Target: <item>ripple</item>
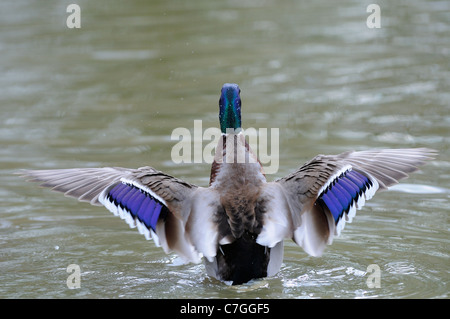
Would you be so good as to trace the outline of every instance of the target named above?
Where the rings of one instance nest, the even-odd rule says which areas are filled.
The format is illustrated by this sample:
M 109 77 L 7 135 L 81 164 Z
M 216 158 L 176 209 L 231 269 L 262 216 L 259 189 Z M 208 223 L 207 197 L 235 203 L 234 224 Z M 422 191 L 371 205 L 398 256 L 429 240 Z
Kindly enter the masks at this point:
M 393 262 L 389 263 L 385 266 L 385 270 L 391 274 L 398 275 L 410 275 L 417 274 L 417 272 L 414 266 L 408 262 L 402 261 L 396 261 L 398 262 Z
M 111 50 L 109 51 L 97 51 L 92 54 L 94 60 L 110 61 L 125 60 L 145 60 L 154 58 L 158 55 L 156 51 L 148 50 Z
M 402 183 L 389 187 L 389 190 L 406 193 L 415 194 L 434 194 L 449 193 L 449 190 L 444 188 L 427 185 L 419 184 L 413 184 Z

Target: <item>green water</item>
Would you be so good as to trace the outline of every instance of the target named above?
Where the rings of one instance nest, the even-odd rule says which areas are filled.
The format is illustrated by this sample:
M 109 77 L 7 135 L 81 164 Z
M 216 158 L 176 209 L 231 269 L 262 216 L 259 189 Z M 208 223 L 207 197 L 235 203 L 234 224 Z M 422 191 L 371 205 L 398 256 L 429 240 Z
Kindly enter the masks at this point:
M 0 7 L 0 298 L 399 298 L 448 298 L 449 266 L 450 158 L 450 2 L 443 1 L 377 1 L 381 9 L 381 29 L 369 29 L 366 24 L 368 1 L 342 1 L 338 4 L 321 1 L 230 0 L 226 1 L 21 1 L 3 0 Z M 171 158 L 173 128 L 183 127 L 193 131 L 195 120 L 202 120 L 203 128 L 218 127 L 218 97 L 224 82 L 237 82 L 242 90 L 243 127 L 279 128 L 279 168 L 268 180 L 284 176 L 317 154 L 334 154 L 353 149 L 413 147 L 429 147 L 439 150 L 439 156 L 400 185 L 374 197 L 319 259 L 310 257 L 290 241 L 286 241 L 284 263 L 276 277 L 259 280 L 237 287 L 227 286 L 206 276 L 203 265 L 172 265 L 176 256 L 166 254 L 102 207 L 93 207 L 26 183 L 12 173 L 21 169 L 116 166 L 135 167 L 149 165 L 202 186 L 209 184 L 209 163 L 175 164 Z M 81 29 L 68 29 L 66 7 L 74 2 L 81 7 Z M 78 264 L 81 270 L 80 289 L 67 289 L 67 268 L 70 264 Z M 367 284 L 369 264 L 380 268 L 380 288 L 370 288 Z

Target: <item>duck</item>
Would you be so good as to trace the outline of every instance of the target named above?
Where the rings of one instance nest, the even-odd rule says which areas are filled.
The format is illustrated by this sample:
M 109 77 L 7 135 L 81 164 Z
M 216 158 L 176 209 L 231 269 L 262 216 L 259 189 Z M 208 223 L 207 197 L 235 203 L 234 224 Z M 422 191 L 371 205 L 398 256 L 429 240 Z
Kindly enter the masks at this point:
M 204 187 L 193 184 L 148 166 L 133 169 L 118 167 L 23 170 L 22 177 L 70 197 L 98 206 L 103 206 L 164 250 L 168 254 L 176 254 L 184 262 L 200 263 L 203 259 L 207 275 L 232 285 L 240 285 L 255 279 L 275 276 L 282 266 L 285 240 L 291 240 L 311 256 L 321 256 L 327 246 L 332 244 L 334 238 L 340 235 L 346 223 L 350 223 L 359 209 L 379 191 L 385 190 L 418 169 L 437 154 L 435 150 L 427 148 L 379 149 L 346 152 L 336 155 L 318 155 L 286 176 L 267 182 L 263 168 L 244 136 L 241 121 L 241 90 L 237 84 L 226 83 L 222 87 L 219 102 L 219 121 L 221 132 L 212 164 L 209 185 Z

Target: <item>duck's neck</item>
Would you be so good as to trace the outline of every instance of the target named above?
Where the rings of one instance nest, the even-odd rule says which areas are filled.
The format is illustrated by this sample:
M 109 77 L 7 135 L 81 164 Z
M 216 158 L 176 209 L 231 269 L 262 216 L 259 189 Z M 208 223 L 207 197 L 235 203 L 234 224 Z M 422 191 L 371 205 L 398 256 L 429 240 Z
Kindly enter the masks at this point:
M 221 130 L 222 134 L 229 134 L 238 133 L 242 130 L 241 127 L 241 121 L 240 110 L 235 110 L 237 109 L 231 106 L 230 106 L 222 109 L 219 115 L 220 123 Z

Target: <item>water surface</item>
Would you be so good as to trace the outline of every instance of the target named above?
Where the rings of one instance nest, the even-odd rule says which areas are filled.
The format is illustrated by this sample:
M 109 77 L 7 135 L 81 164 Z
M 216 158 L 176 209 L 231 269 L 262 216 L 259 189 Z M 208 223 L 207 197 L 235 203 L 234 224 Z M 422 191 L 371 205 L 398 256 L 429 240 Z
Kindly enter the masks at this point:
M 450 4 L 446 1 L 381 1 L 381 29 L 368 29 L 366 23 L 368 2 L 346 0 L 335 6 L 326 1 L 283 1 L 261 0 L 195 1 L 77 1 L 81 9 L 81 29 L 67 29 L 66 24 L 68 0 L 36 2 L 4 0 L 0 5 L 0 112 L 0 298 L 430 298 L 448 298 L 449 266 L 450 156 Z M 319 259 L 310 257 L 289 240 L 285 245 L 285 260 L 278 275 L 236 287 L 228 286 L 206 276 L 202 265 L 173 266 L 176 256 L 168 256 L 103 208 L 90 206 L 26 183 L 12 173 L 22 169 L 114 166 L 135 167 L 149 165 L 204 187 L 209 181 L 209 164 L 174 164 L 170 156 L 174 143 L 170 138 L 173 128 L 183 127 L 193 130 L 195 120 L 202 120 L 203 128 L 218 126 L 218 100 L 220 88 L 224 82 L 237 82 L 242 89 L 243 127 L 280 128 L 279 170 L 268 179 L 283 177 L 317 154 L 334 154 L 353 149 L 413 147 L 429 147 L 439 150 L 440 156 L 402 184 L 375 196 Z M 67 268 L 72 263 L 81 267 L 81 289 L 67 289 Z M 368 265 L 378 265 L 381 273 L 380 288 L 368 288 Z

